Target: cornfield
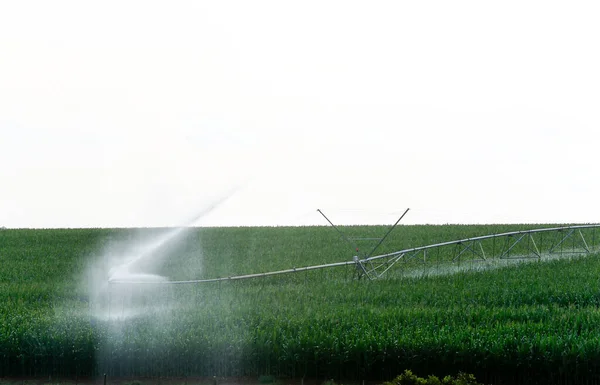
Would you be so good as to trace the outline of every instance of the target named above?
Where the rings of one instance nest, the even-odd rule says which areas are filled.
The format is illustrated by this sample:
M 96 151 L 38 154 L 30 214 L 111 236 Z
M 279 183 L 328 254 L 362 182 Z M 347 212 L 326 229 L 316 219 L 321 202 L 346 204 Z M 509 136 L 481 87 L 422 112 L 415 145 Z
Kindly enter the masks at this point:
M 129 303 L 123 298 L 113 299 L 110 318 L 97 317 L 98 306 L 90 291 L 88 271 L 93 261 L 102 263 L 103 250 L 114 250 L 116 245 L 158 235 L 163 229 L 73 229 L 69 230 L 0 230 L 0 377 L 24 376 L 66 378 L 107 374 L 113 376 L 259 376 L 388 380 L 408 369 L 421 375 L 468 372 L 485 383 L 597 383 L 600 378 L 600 294 L 598 283 L 600 260 L 596 254 L 584 257 L 514 265 L 481 272 L 464 271 L 445 275 L 408 277 L 397 274 L 378 281 L 352 280 L 353 266 L 243 281 L 227 281 L 193 285 L 160 285 L 147 296 L 139 286 L 127 287 L 127 292 L 152 304 L 152 311 L 128 317 Z M 328 227 L 298 228 L 221 228 L 189 229 L 174 247 L 164 250 L 159 263 L 147 263 L 143 268 L 176 280 L 221 277 L 349 260 L 353 253 Z M 526 228 L 522 226 L 402 226 L 382 247 L 381 252 L 492 233 Z M 381 235 L 384 230 L 379 227 L 345 228 L 350 233 Z

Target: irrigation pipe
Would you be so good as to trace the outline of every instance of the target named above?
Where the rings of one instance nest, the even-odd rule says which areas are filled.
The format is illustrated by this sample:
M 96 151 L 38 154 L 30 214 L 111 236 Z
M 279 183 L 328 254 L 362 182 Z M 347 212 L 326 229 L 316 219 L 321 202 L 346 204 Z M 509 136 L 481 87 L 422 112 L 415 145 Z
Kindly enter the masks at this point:
M 451 245 L 502 237 L 517 235 L 557 231 L 584 229 L 595 228 L 600 228 L 600 224 L 592 224 L 588 225 L 579 225 L 516 231 L 475 237 L 458 240 L 439 243 L 418 247 L 403 250 L 371 257 L 356 261 L 355 260 L 326 264 L 295 268 L 276 271 L 235 276 L 216 278 L 191 280 L 169 281 L 160 281 L 156 282 L 138 281 L 110 280 L 109 284 L 148 284 L 152 285 L 163 284 L 171 285 L 182 284 L 190 284 L 241 280 L 279 275 L 335 267 L 361 264 L 380 259 L 393 257 L 408 253 Z

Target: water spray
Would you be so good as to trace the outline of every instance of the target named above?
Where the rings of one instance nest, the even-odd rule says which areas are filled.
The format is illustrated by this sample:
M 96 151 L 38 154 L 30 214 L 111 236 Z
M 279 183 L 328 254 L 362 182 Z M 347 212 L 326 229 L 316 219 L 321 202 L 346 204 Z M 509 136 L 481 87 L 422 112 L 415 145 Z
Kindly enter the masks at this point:
M 219 207 L 239 190 L 239 186 L 230 190 L 211 201 L 201 210 L 188 219 L 183 226 L 167 230 L 158 235 L 146 240 L 139 239 L 128 245 L 120 252 L 106 252 L 104 260 L 104 265 L 100 264 L 90 270 L 90 275 L 88 280 L 90 287 L 90 310 L 95 318 L 113 321 L 122 320 L 135 316 L 146 315 L 157 312 L 163 314 L 170 306 L 160 302 L 165 293 L 157 285 L 167 282 L 168 278 L 161 275 L 144 272 L 144 260 L 152 263 L 159 261 L 169 252 L 164 248 L 174 246 L 189 229 L 201 219 Z M 127 283 L 134 282 L 145 283 L 143 289 L 129 284 L 118 284 L 123 282 Z
M 108 274 L 108 282 L 119 281 L 160 282 L 167 280 L 167 278 L 159 275 L 141 273 L 132 271 L 132 266 L 154 254 L 159 249 L 175 240 L 185 232 L 189 227 L 214 210 L 233 195 L 240 187 L 236 187 L 212 202 L 187 222 L 185 226 L 176 228 L 168 232 L 152 242 L 144 246 L 142 250 L 137 252 L 134 256 L 128 258 L 120 264 L 110 268 Z

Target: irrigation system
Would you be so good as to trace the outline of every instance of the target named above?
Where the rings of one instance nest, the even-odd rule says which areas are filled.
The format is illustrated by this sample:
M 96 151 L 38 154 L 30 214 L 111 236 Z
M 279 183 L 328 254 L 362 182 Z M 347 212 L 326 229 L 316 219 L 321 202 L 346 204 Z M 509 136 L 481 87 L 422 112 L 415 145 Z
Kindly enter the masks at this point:
M 487 235 L 428 245 L 361 259 L 355 261 L 365 276 L 371 279 L 382 278 L 387 271 L 400 262 L 408 262 L 415 259 L 426 265 L 428 256 L 442 249 L 449 251 L 449 259 L 452 264 L 459 264 L 467 260 L 476 262 L 533 259 L 571 257 L 583 254 L 588 254 L 598 250 L 596 230 L 600 228 L 600 224 L 591 224 L 535 229 L 509 232 Z
M 465 266 L 466 261 L 473 267 L 478 263 L 493 263 L 529 260 L 537 260 L 585 255 L 600 250 L 600 238 L 597 234 L 600 224 L 574 225 L 569 226 L 534 229 L 493 234 L 415 247 L 384 254 L 373 255 L 410 209 L 406 210 L 382 238 L 351 238 L 346 235 L 326 217 L 322 210 L 317 210 L 348 244 L 355 248 L 356 254 L 352 260 L 252 274 L 215 278 L 190 280 L 149 282 L 145 281 L 111 280 L 110 284 L 155 284 L 177 285 L 240 280 L 348 266 L 355 266 L 355 278 L 373 280 L 380 279 L 394 271 L 412 270 L 419 269 L 424 272 L 430 267 L 443 263 L 445 268 Z M 368 253 L 360 254 L 355 243 L 359 240 L 369 240 L 378 242 Z

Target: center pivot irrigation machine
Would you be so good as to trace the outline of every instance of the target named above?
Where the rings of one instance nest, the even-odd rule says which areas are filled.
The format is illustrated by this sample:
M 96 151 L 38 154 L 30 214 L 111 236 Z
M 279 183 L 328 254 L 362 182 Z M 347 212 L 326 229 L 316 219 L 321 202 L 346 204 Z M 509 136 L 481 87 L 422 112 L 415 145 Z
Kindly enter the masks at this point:
M 438 271 L 452 272 L 460 270 L 477 269 L 479 265 L 488 267 L 517 261 L 551 259 L 565 257 L 573 257 L 598 251 L 600 238 L 597 234 L 600 224 L 575 225 L 569 226 L 542 228 L 508 232 L 475 237 L 415 247 L 379 255 L 374 255 L 376 250 L 380 247 L 409 211 L 405 210 L 400 217 L 381 238 L 349 237 L 320 210 L 317 210 L 338 233 L 345 242 L 352 246 L 354 255 L 351 260 L 325 264 L 252 274 L 217 278 L 177 281 L 164 280 L 156 281 L 113 279 L 109 284 L 193 284 L 248 279 L 322 269 L 354 265 L 356 269 L 354 275 L 355 279 L 365 278 L 371 280 L 383 278 L 396 265 L 404 268 L 394 270 L 398 276 L 414 276 L 416 271 L 424 275 L 438 267 Z M 357 241 L 371 241 L 375 244 L 368 253 L 364 253 L 357 245 Z

